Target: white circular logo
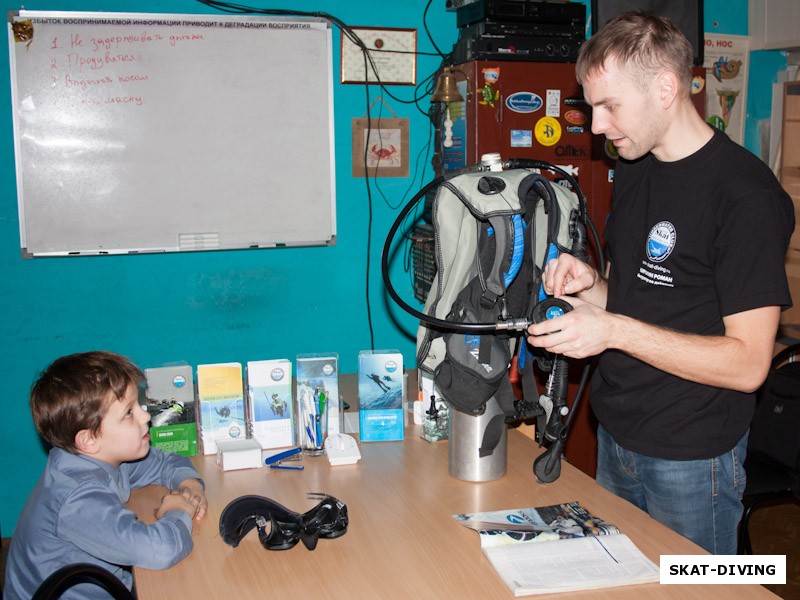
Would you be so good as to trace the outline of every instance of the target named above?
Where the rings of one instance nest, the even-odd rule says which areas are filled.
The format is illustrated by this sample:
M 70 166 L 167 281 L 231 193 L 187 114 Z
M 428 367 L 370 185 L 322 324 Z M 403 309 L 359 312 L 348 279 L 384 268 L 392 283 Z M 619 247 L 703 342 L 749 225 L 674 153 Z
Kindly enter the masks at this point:
M 325 376 L 329 376 L 333 374 L 334 370 L 333 366 L 330 364 L 325 364 L 322 369 L 322 371 Z
M 649 260 L 656 263 L 664 261 L 672 252 L 676 243 L 676 231 L 674 225 L 667 221 L 661 221 L 654 226 L 650 231 L 647 238 L 646 246 L 646 250 Z
M 389 373 L 393 373 L 397 368 L 397 363 L 394 361 L 390 360 L 385 363 L 385 370 Z
M 186 385 L 186 380 L 184 376 L 180 375 L 176 375 L 173 379 L 172 383 L 174 387 L 178 388 L 182 388 Z
M 276 382 L 283 380 L 285 373 L 283 369 L 279 367 L 275 367 L 271 372 L 271 379 Z

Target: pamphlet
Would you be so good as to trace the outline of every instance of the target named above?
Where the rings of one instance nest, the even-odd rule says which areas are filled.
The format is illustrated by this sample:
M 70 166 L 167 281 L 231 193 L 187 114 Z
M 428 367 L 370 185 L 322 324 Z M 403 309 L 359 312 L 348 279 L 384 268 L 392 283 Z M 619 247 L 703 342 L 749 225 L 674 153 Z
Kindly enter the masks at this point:
M 173 452 L 188 456 L 197 455 L 197 428 L 195 416 L 195 398 L 192 369 L 191 365 L 170 365 L 161 367 L 148 368 L 144 370 L 146 385 L 144 402 L 140 402 L 151 416 L 150 429 L 151 445 L 167 452 Z
M 366 350 L 359 352 L 358 363 L 359 432 L 361 442 L 388 441 L 404 440 L 403 385 L 403 355 L 395 350 L 385 350 L 373 351 Z
M 222 363 L 216 364 L 198 365 L 196 371 L 198 388 L 200 441 L 203 454 L 217 454 L 216 440 L 246 438 L 246 430 L 242 367 L 241 363 Z
M 259 441 L 262 449 L 270 449 L 294 445 L 292 382 L 292 363 L 287 359 L 276 359 L 274 360 L 248 361 L 247 366 L 248 398 L 247 408 L 248 428 L 252 436 Z
M 549 506 L 479 513 L 453 515 L 459 523 L 479 532 L 483 551 L 507 586 L 518 596 L 593 589 L 646 583 L 659 581 L 659 568 L 642 553 L 625 534 L 621 533 L 618 528 L 592 515 L 576 502 Z

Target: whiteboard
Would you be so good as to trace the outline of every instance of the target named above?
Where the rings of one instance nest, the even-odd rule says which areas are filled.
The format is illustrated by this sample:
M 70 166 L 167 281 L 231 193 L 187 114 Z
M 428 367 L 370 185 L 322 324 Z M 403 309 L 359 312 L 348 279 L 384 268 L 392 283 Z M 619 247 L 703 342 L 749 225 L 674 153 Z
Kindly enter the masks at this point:
M 334 244 L 336 232 L 331 28 L 327 22 L 260 17 L 20 11 L 9 15 L 8 27 L 16 169 L 22 254 L 26 257 Z

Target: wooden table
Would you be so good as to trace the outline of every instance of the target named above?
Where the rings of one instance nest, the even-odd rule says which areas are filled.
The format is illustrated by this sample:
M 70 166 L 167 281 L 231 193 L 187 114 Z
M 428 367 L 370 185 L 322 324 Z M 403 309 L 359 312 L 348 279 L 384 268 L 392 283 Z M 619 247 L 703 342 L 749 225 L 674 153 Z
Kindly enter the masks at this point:
M 438 599 L 509 598 L 513 596 L 481 552 L 478 534 L 452 520 L 452 514 L 548 505 L 577 500 L 591 512 L 621 528 L 656 565 L 660 554 L 705 554 L 701 548 L 656 522 L 643 512 L 601 488 L 594 480 L 565 462 L 559 480 L 546 486 L 535 481 L 531 464 L 540 449 L 519 431 L 509 431 L 507 476 L 494 482 L 466 483 L 448 475 L 447 442 L 431 444 L 420 438 L 421 426 L 409 426 L 405 442 L 361 443 L 362 460 L 356 465 L 330 467 L 326 457 L 305 457 L 303 471 L 256 469 L 222 472 L 210 455 L 192 459 L 206 482 L 209 512 L 193 529 L 194 549 L 186 559 L 166 571 L 134 569 L 139 600 L 188 598 L 192 597 L 240 600 L 268 598 L 348 599 L 425 598 Z M 317 502 L 305 498 L 308 491 L 329 493 L 346 503 L 351 523 L 345 536 L 331 540 L 320 540 L 315 551 L 309 551 L 300 543 L 288 551 L 269 551 L 260 546 L 255 529 L 235 549 L 222 542 L 218 529 L 219 514 L 230 501 L 247 494 L 264 495 L 299 513 L 312 508 Z M 753 585 L 646 585 L 556 595 L 560 598 L 701 598 L 777 598 L 764 587 Z M 136 491 L 130 504 L 143 519 L 152 521 L 152 513 L 165 489 L 152 487 Z

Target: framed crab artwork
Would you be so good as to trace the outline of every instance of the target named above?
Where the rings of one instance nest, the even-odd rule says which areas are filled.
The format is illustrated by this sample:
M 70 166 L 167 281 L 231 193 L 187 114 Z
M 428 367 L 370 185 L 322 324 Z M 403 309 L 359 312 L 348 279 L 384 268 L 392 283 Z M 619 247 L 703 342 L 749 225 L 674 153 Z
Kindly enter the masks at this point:
M 352 130 L 352 177 L 409 177 L 409 118 L 373 118 L 369 120 L 364 117 L 359 119 L 353 119 Z

